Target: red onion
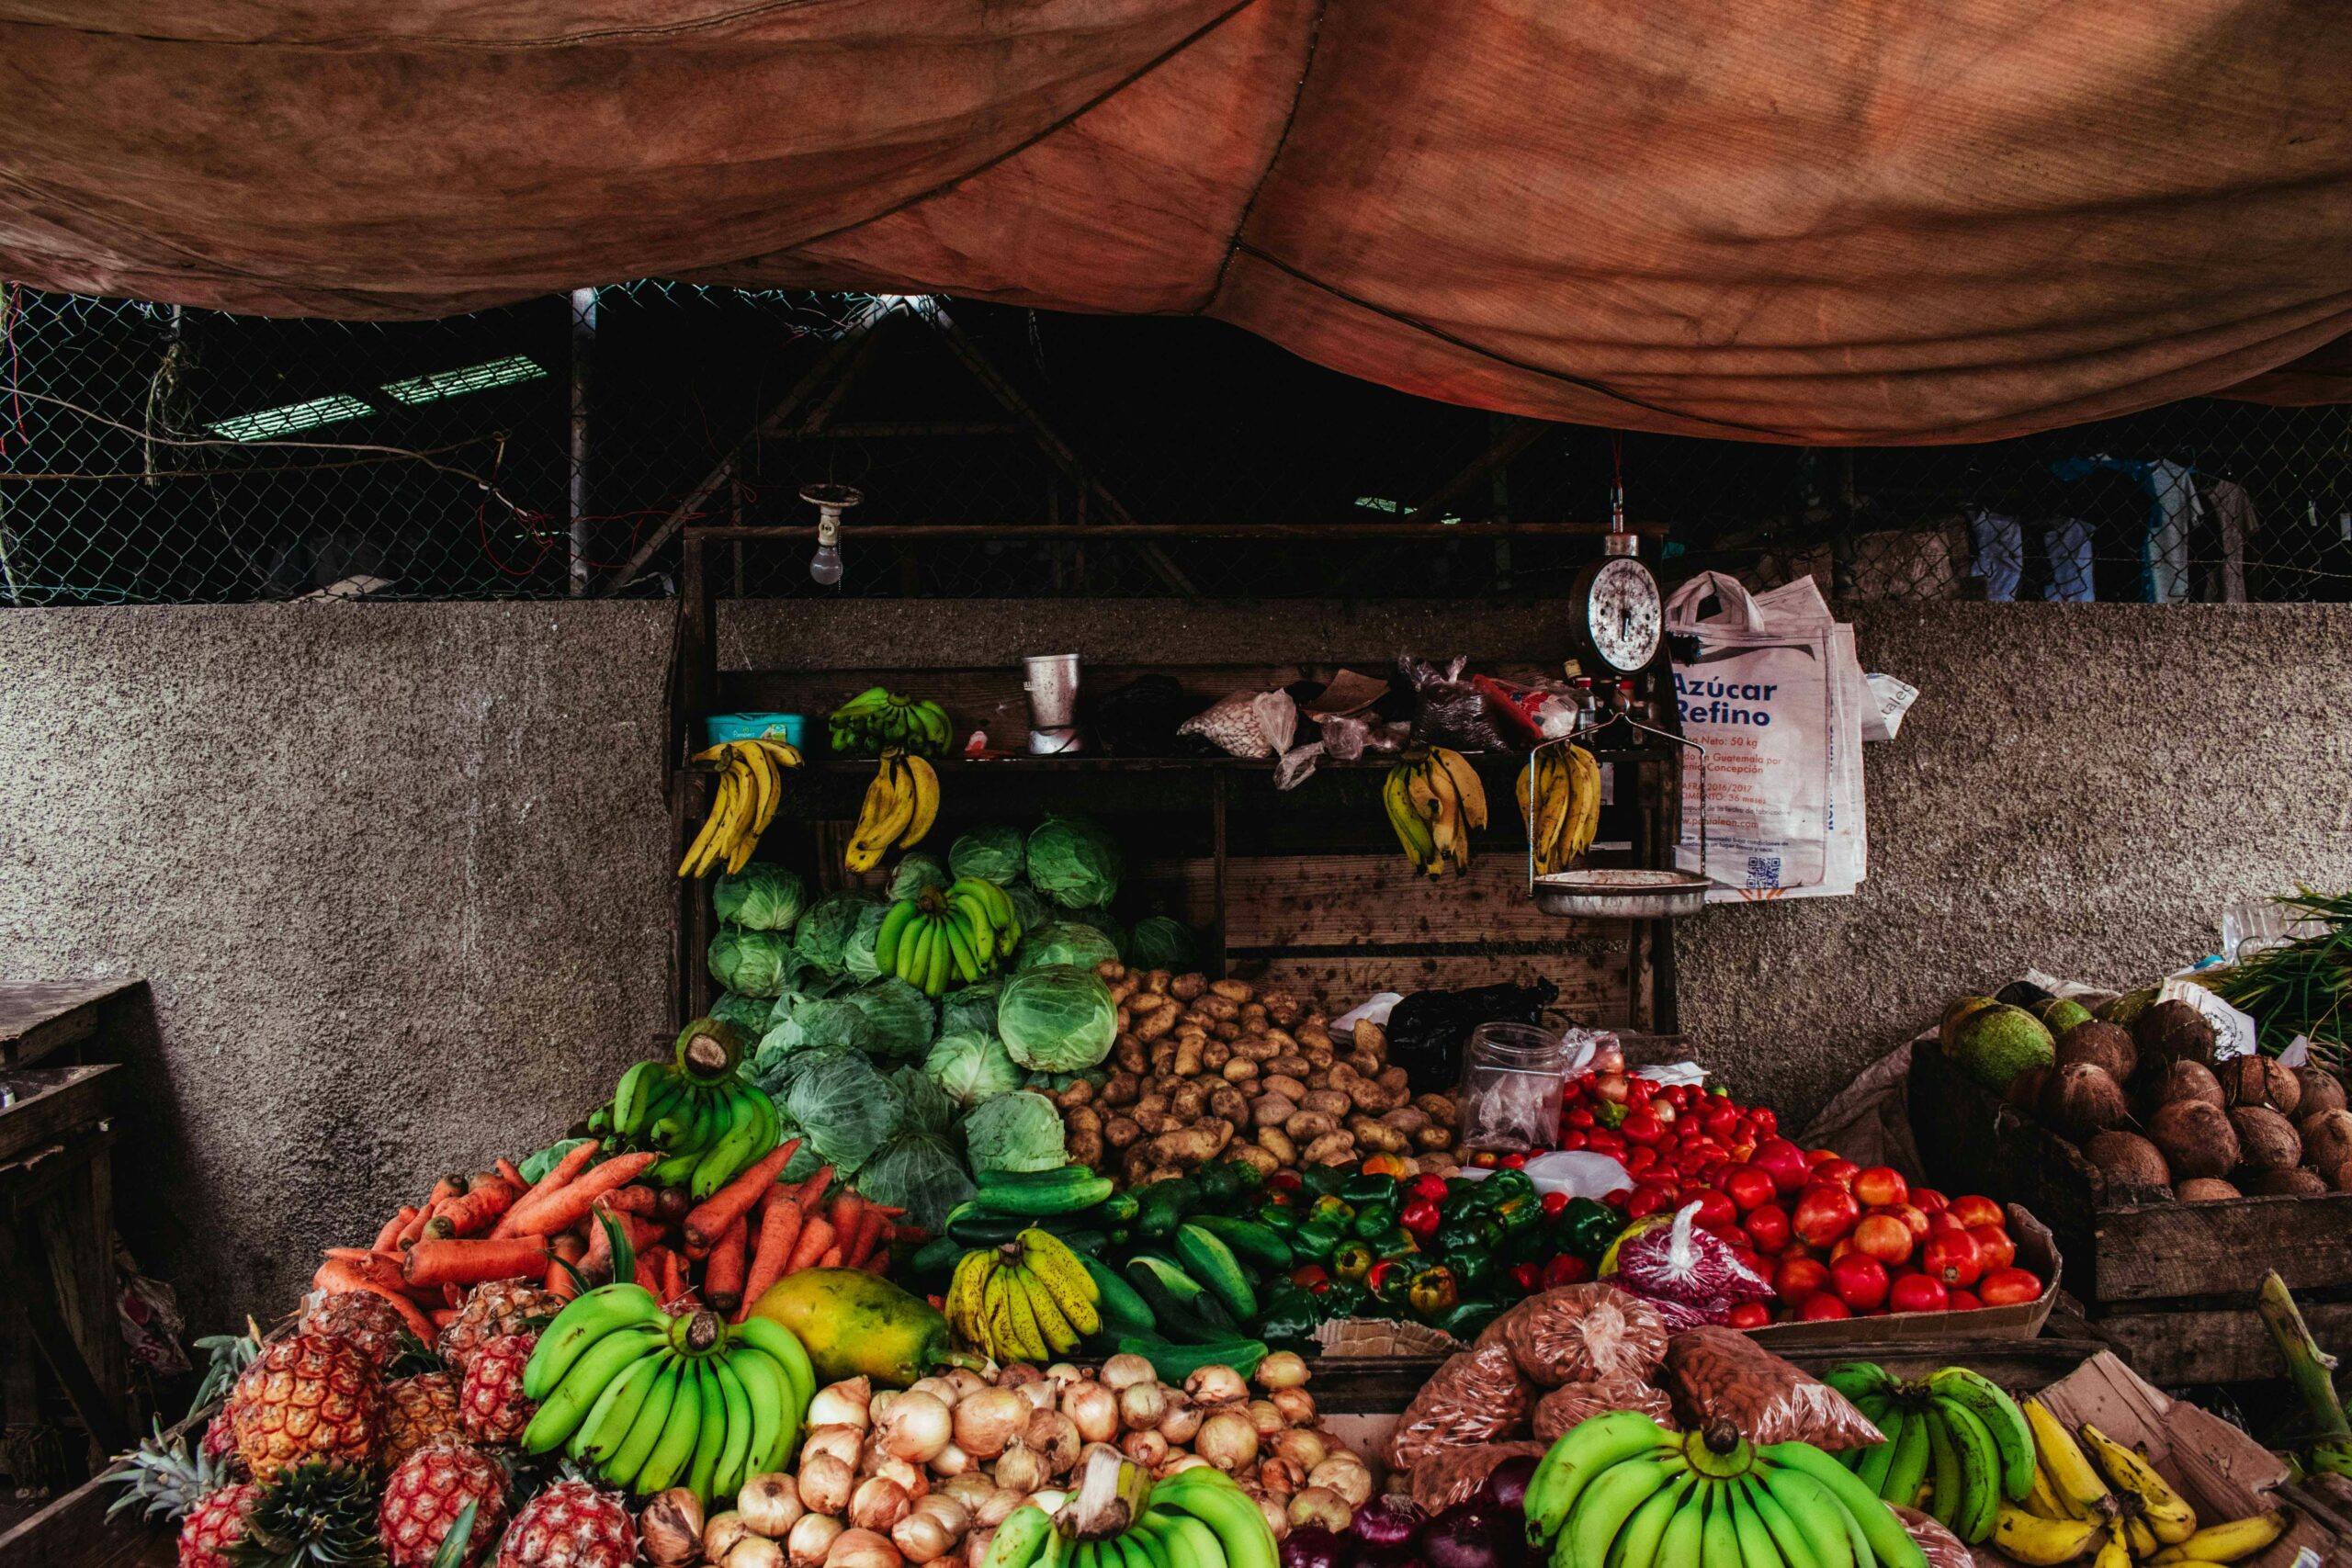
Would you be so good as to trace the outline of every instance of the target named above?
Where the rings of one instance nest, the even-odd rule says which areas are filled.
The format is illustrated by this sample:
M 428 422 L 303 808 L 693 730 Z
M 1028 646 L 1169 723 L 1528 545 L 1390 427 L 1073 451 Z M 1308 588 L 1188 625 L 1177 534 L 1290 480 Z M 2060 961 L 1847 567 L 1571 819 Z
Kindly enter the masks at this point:
M 1347 1556 L 1344 1538 L 1318 1526 L 1303 1526 L 1293 1529 L 1281 1543 L 1281 1568 L 1343 1568 Z
M 1490 1472 L 1478 1495 L 1481 1499 L 1512 1514 L 1522 1513 L 1525 1491 L 1539 1461 L 1535 1456 L 1519 1455 L 1505 1460 Z
M 1351 1533 L 1359 1544 L 1368 1549 L 1405 1548 L 1425 1521 L 1426 1517 L 1411 1498 L 1396 1494 L 1376 1497 L 1354 1514 Z
M 1431 1568 L 1500 1568 L 1503 1561 L 1498 1548 L 1500 1534 L 1498 1510 L 1475 1499 L 1449 1508 L 1426 1523 L 1418 1539 L 1420 1555 Z

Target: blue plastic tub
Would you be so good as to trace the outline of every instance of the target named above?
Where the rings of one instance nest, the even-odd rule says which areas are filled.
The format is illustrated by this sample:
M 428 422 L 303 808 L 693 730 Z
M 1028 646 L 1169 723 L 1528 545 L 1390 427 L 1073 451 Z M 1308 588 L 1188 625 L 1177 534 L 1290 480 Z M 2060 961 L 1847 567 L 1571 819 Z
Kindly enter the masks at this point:
M 764 738 L 779 739 L 797 749 L 804 746 L 806 716 L 796 713 L 738 713 L 710 716 L 705 722 L 704 746 L 717 745 L 726 741 Z

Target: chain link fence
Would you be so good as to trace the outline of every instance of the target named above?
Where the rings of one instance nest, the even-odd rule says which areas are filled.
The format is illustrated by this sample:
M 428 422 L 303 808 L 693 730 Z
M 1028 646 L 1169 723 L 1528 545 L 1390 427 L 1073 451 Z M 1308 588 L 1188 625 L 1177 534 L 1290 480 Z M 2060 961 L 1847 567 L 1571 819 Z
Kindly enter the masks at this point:
M 678 529 L 701 523 L 810 524 L 803 485 L 854 485 L 840 588 L 811 583 L 805 542 L 745 544 L 722 560 L 726 590 L 757 595 L 1416 595 L 1557 592 L 1592 553 L 1589 538 L 1119 539 L 1119 526 L 1431 521 L 1604 524 L 1621 480 L 1630 517 L 1670 525 L 1663 570 L 1729 570 L 1761 586 L 1814 571 L 1841 597 L 2142 601 L 2341 600 L 2352 595 L 2352 411 L 2190 401 L 2110 422 L 1986 446 L 1856 450 L 1788 448 L 1550 425 L 1430 402 L 1328 372 L 1214 321 L 1063 316 L 945 299 L 719 290 L 642 281 L 432 322 L 366 323 L 268 320 L 7 288 L 0 313 L 0 605 L 214 603 L 328 596 L 441 599 L 674 592 Z M 942 536 L 859 542 L 871 524 L 952 527 Z M 1043 525 L 1089 531 L 1046 542 L 1007 533 Z

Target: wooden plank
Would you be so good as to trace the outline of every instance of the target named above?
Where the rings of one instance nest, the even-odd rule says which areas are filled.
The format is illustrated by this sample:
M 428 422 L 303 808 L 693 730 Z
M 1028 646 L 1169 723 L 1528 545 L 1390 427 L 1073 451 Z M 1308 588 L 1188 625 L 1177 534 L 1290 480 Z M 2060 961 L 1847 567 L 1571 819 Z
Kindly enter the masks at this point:
M 1622 1022 L 1628 1000 L 1623 969 L 1574 955 L 1432 955 L 1400 953 L 1334 956 L 1233 957 L 1228 969 L 1238 978 L 1321 997 L 1337 1006 L 1349 1007 L 1382 990 L 1407 992 L 1428 988 L 1455 989 L 1496 984 L 1529 985 L 1546 978 L 1561 989 L 1557 1006 L 1575 1021 L 1591 1026 Z
M 2276 1347 L 2250 1304 L 2244 1307 L 2197 1311 L 2112 1313 L 2097 1318 L 2095 1327 L 2120 1347 L 2139 1374 L 2162 1386 L 2250 1382 L 2279 1378 L 2284 1372 Z M 2300 1303 L 2304 1317 L 2323 1345 L 2340 1343 L 2352 1333 L 2352 1303 Z
M 1534 907 L 1526 891 L 1524 862 L 1501 852 L 1477 857 L 1465 874 L 1432 878 L 1415 871 L 1398 852 L 1374 855 L 1281 856 L 1233 859 L 1227 863 L 1228 945 L 1236 949 L 1340 946 L 1351 944 L 1532 943 L 1626 953 L 1626 923 L 1573 921 L 1544 914 Z M 1132 869 L 1133 880 L 1159 890 L 1181 890 L 1184 908 L 1205 910 L 1210 905 L 1215 863 L 1204 859 L 1139 861 Z
M 130 981 L 51 981 L 0 984 L 0 1066 L 28 1065 L 96 1035 L 99 1027 L 101 1005 L 145 982 Z
M 119 1070 L 115 1064 L 18 1069 L 8 1073 L 4 1082 L 16 1095 L 15 1102 L 0 1113 L 0 1158 L 8 1158 L 54 1139 L 70 1129 L 99 1121 L 107 1111 L 114 1087 L 107 1077 Z
M 102 1474 L 60 1497 L 0 1535 L 0 1564 L 39 1564 L 42 1568 L 176 1568 L 176 1530 L 168 1525 L 145 1523 L 130 1517 L 107 1517 L 107 1511 L 123 1493 Z M 203 1423 L 193 1419 L 170 1429 L 166 1438 L 194 1440 Z M 208 1406 L 201 1416 L 208 1421 L 216 1406 Z
M 2254 1197 L 2211 1203 L 2174 1202 L 2100 1210 L 2096 1216 L 2098 1300 L 2110 1302 L 2208 1295 L 2221 1288 L 2244 1289 L 2275 1269 L 2290 1288 L 2301 1290 L 2352 1283 L 2352 1192 L 2309 1197 Z

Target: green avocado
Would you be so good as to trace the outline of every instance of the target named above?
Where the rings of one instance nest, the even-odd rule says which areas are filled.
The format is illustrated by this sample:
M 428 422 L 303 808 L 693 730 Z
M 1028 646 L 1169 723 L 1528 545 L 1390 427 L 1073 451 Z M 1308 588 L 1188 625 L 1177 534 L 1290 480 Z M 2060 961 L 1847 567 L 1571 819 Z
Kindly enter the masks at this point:
M 1939 1041 L 1949 1051 L 1954 1038 L 1954 1032 L 1960 1021 L 1974 1011 L 1998 1005 L 1992 998 L 1981 996 L 1969 996 L 1959 998 L 1947 1007 L 1939 1023 Z
M 1946 1053 L 1972 1079 L 1998 1094 L 2018 1075 L 2030 1067 L 2049 1067 L 2054 1063 L 2054 1043 L 2049 1030 L 2034 1015 L 2020 1008 L 1997 1003 L 1965 1013 L 1951 1028 Z
M 2073 999 L 2053 998 L 2029 1009 L 2055 1040 L 2078 1024 L 2092 1021 L 2093 1016 L 2089 1010 Z

